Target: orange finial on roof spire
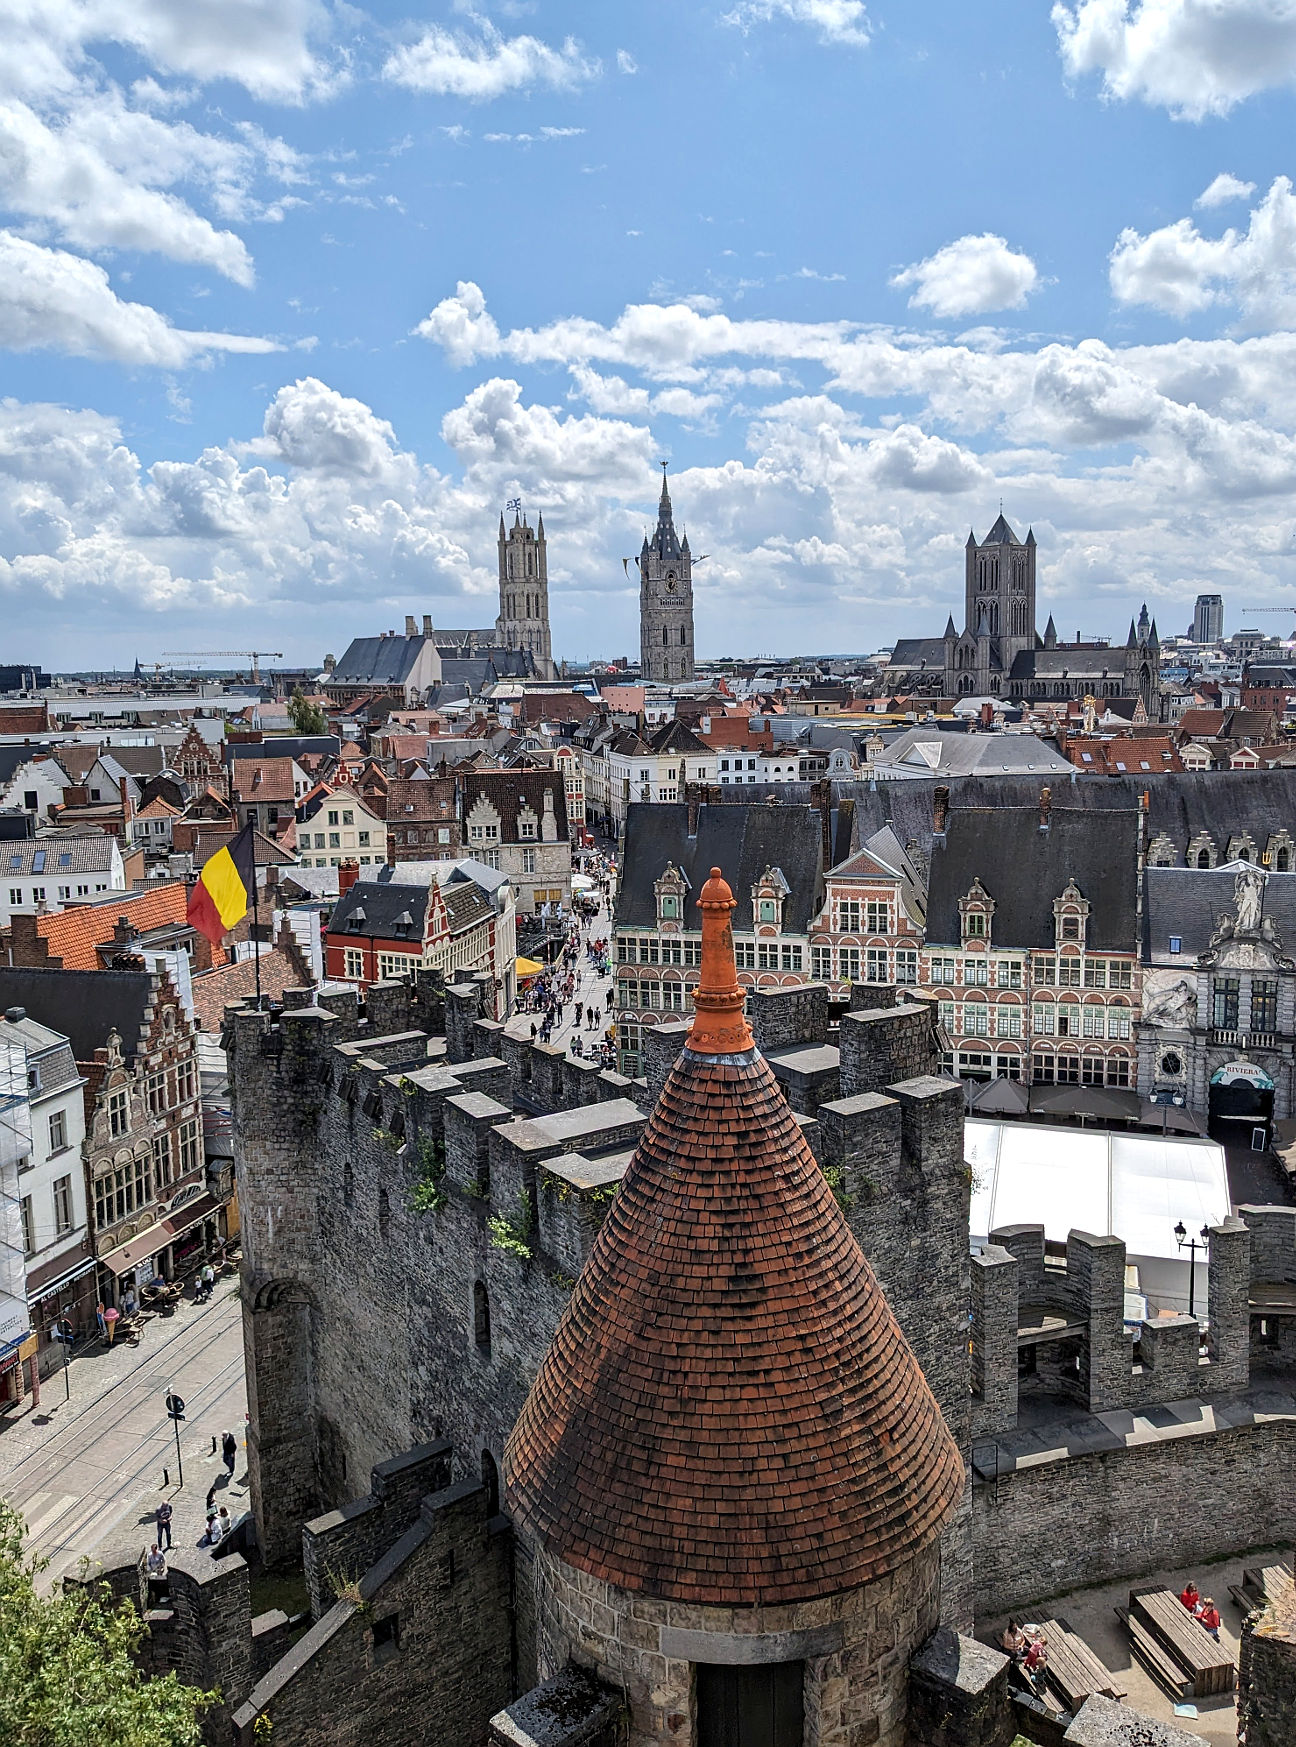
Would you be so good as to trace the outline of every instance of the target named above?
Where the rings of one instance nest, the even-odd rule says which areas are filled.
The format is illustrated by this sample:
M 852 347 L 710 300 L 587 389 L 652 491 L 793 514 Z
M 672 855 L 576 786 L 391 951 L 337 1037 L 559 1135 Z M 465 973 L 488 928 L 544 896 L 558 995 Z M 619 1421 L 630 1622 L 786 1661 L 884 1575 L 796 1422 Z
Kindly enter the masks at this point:
M 701 978 L 694 992 L 695 1020 L 686 1045 L 692 1052 L 712 1054 L 737 1054 L 754 1048 L 754 1040 L 744 1017 L 744 993 L 737 980 L 731 918 L 736 903 L 719 867 L 714 867 L 698 898 L 702 917 Z

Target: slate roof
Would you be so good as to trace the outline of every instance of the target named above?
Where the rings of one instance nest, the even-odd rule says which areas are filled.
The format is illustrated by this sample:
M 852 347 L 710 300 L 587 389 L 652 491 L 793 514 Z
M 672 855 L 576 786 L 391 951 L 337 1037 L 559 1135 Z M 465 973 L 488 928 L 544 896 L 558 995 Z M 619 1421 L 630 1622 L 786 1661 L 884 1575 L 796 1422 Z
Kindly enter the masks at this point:
M 1137 951 L 1137 853 L 1140 818 L 1136 811 L 1111 814 L 1098 830 L 1092 817 L 1080 810 L 1053 807 L 1047 832 L 1040 829 L 1038 806 L 1031 808 L 967 809 L 956 806 L 949 813 L 944 841 L 934 839 L 928 884 L 927 939 L 930 944 L 959 944 L 961 934 L 958 904 L 977 879 L 995 903 L 991 940 L 996 947 L 1052 947 L 1055 939 L 1053 905 L 1071 879 L 1091 906 L 1086 939 L 1089 950 L 1132 952 Z
M 914 669 L 924 666 L 929 669 L 935 668 L 943 672 L 945 660 L 945 644 L 943 638 L 930 637 L 899 639 L 894 645 L 888 666 L 897 668 Z
M 395 635 L 384 637 L 366 637 L 353 639 L 326 682 L 330 685 L 374 684 L 384 686 L 404 683 L 413 669 L 426 642 L 435 642 L 420 635 L 411 636 Z
M 65 875 L 111 871 L 117 840 L 104 833 L 84 836 L 11 840 L 0 844 L 0 874 L 19 877 L 46 875 L 52 880 Z
M 996 521 L 988 533 L 981 545 L 998 544 L 1022 544 L 1001 511 Z
M 561 1560 L 625 1590 L 702 1605 L 776 1605 L 838 1594 L 895 1570 L 938 1535 L 963 1487 L 964 1465 L 932 1394 L 770 1068 L 742 1024 L 732 942 L 724 917 L 724 964 L 717 965 L 714 903 L 704 930 L 696 1028 L 705 1038 L 677 1060 L 601 1227 L 504 1451 L 508 1509 Z
M 126 1060 L 133 1059 L 157 979 L 144 971 L 58 970 L 0 967 L 0 1012 L 21 1005 L 31 1018 L 68 1038 L 77 1063 L 92 1063 L 97 1049 L 105 1047 L 110 1029 L 119 1031 Z
M 44 749 L 38 746 L 26 745 L 1 745 L 0 750 L 0 785 L 7 785 L 23 765 L 42 755 Z M 53 770 L 59 769 L 58 761 L 50 759 Z
M 1207 949 L 1221 917 L 1235 913 L 1235 880 L 1242 863 L 1210 869 L 1148 867 L 1145 873 L 1143 955 L 1145 962 L 1190 967 L 1196 957 Z M 1266 873 L 1261 914 L 1273 920 L 1285 952 L 1296 952 L 1296 873 Z M 1180 951 L 1172 954 L 1169 943 L 1172 936 L 1180 938 Z
M 1125 672 L 1125 651 L 1106 645 L 1082 644 L 1062 644 L 1054 649 L 1037 648 L 1019 651 L 1015 656 L 1010 669 L 1011 677 L 1017 679 L 1036 677 L 1055 679 L 1089 677 L 1123 680 Z
M 78 1081 L 79 1074 L 67 1036 L 27 1015 L 18 1020 L 0 1019 L 0 1039 L 22 1045 L 30 1063 L 39 1063 L 39 1088 L 31 1095 L 37 1100 Z M 21 1004 L 7 1003 L 4 1011 L 18 1011 Z
M 338 755 L 340 748 L 340 738 L 336 735 L 312 736 L 277 736 L 261 742 L 235 742 L 227 744 L 226 753 L 228 761 L 233 764 L 245 759 L 298 758 L 308 754 Z
M 520 769 L 508 771 L 475 771 L 462 776 L 462 817 L 466 822 L 479 798 L 485 797 L 500 815 L 501 842 L 518 842 L 517 817 L 524 804 L 528 805 L 542 823 L 544 816 L 544 797 L 547 791 L 552 795 L 558 842 L 568 837 L 568 825 L 563 774 L 552 770 L 530 771 Z
M 427 886 L 380 884 L 373 881 L 357 881 L 341 896 L 328 924 L 328 933 L 346 938 L 393 939 L 419 943 L 423 938 L 429 891 Z M 398 935 L 397 924 L 404 915 L 410 921 Z M 359 926 L 349 926 L 359 915 Z
M 821 815 L 813 807 L 751 802 L 739 805 L 720 802 L 699 807 L 696 835 L 689 837 L 687 805 L 632 802 L 628 808 L 621 880 L 616 902 L 615 927 L 657 928 L 654 884 L 669 862 L 681 870 L 689 884 L 684 906 L 684 925 L 691 930 L 701 928 L 697 897 L 712 865 L 724 866 L 737 903 L 732 926 L 742 933 L 753 928 L 751 889 L 768 867 L 780 867 L 791 889 L 783 907 L 784 932 L 803 935 L 822 908 L 824 889 Z
M 969 734 L 943 733 L 928 727 L 916 726 L 893 741 L 873 761 L 879 767 L 919 768 L 920 748 L 932 746 L 937 763 L 927 767 L 945 776 L 964 775 L 977 771 L 1009 773 L 1038 772 L 1045 776 L 1069 776 L 1071 766 L 1051 744 L 1032 734 Z

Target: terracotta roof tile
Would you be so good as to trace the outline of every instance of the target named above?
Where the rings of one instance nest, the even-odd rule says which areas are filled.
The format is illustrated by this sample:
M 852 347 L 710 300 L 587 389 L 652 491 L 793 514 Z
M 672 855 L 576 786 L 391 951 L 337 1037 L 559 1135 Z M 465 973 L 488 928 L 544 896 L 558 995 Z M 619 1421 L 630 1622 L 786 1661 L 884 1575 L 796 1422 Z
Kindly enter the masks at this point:
M 37 917 L 37 932 L 47 943 L 51 960 L 60 959 L 64 969 L 94 970 L 101 967 L 96 947 L 113 939 L 115 924 L 120 916 L 128 917 L 133 928 L 141 933 L 165 925 L 185 922 L 188 893 L 184 882 L 170 882 L 141 893 L 114 895 L 114 901 L 70 908 L 56 914 Z
M 505 1451 L 510 1509 L 562 1560 L 628 1590 L 711 1605 L 777 1604 L 833 1594 L 889 1572 L 938 1534 L 963 1486 L 963 1464 L 926 1381 L 765 1060 L 750 1044 L 733 965 L 729 888 L 714 875 L 703 893 L 703 966 L 696 1042 L 677 1061 L 592 1250 Z M 737 1053 L 719 1053 L 732 1036 Z

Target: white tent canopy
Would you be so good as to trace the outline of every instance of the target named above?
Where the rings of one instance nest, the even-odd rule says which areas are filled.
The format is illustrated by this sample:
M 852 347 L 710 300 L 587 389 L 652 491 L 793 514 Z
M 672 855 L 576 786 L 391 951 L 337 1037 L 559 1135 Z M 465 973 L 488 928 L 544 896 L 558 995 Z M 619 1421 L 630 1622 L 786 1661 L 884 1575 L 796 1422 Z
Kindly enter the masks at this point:
M 1047 1239 L 1064 1243 L 1071 1229 L 1119 1237 L 1126 1245 L 1128 1261 L 1139 1265 L 1143 1288 L 1165 1304 L 1186 1304 L 1189 1260 L 1176 1241 L 1174 1227 L 1181 1221 L 1191 1237 L 1229 1216 L 1230 1204 L 1224 1153 L 1221 1145 L 1206 1139 L 970 1119 L 965 1124 L 965 1156 L 973 1174 L 971 1233 L 975 1245 L 984 1243 L 993 1229 L 1012 1224 L 1043 1224 Z M 1199 1263 L 1197 1308 L 1205 1307 L 1206 1275 Z

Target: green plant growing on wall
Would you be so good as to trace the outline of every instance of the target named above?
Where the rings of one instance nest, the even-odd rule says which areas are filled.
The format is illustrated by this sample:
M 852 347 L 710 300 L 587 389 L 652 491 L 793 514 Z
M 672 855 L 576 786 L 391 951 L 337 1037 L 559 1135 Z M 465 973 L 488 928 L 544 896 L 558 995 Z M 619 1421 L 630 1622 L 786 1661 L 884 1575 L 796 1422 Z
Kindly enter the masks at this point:
M 530 1200 L 525 1190 L 519 1193 L 517 1210 L 513 1215 L 495 1214 L 487 1220 L 487 1232 L 492 1246 L 525 1261 L 532 1260 L 531 1240 L 533 1228 L 533 1214 Z
M 821 1167 L 824 1179 L 842 1211 L 847 1213 L 855 1204 L 856 1198 L 845 1189 L 845 1173 L 838 1165 Z
M 399 1150 L 403 1144 L 402 1137 L 393 1131 L 375 1125 L 372 1131 L 372 1137 L 376 1144 L 387 1147 L 394 1152 Z
M 414 1212 L 436 1212 L 446 1205 L 448 1198 L 444 1186 L 446 1163 L 444 1147 L 431 1136 L 418 1136 L 413 1144 L 412 1153 L 415 1175 L 409 1198 L 409 1205 Z

